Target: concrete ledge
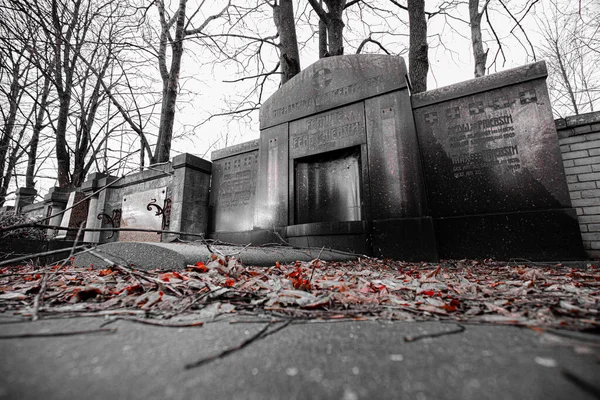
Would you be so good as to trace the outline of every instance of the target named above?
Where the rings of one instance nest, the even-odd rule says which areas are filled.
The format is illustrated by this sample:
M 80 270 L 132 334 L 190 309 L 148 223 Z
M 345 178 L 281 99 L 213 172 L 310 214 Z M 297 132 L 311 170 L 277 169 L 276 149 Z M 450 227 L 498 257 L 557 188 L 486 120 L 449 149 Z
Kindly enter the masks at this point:
M 309 236 L 330 235 L 336 235 L 359 234 L 368 233 L 370 229 L 369 223 L 365 221 L 333 221 L 331 222 L 327 222 L 311 223 L 287 226 L 286 231 L 286 236 L 289 237 Z
M 413 95 L 411 98 L 413 110 L 415 109 L 479 93 L 498 89 L 504 87 L 521 83 L 533 80 L 547 77 L 547 69 L 544 61 L 538 62 L 477 78 L 444 87 Z
M 206 245 L 199 243 L 188 244 L 176 243 L 151 243 L 129 242 L 115 242 L 101 245 L 95 250 L 111 261 L 139 269 L 182 269 L 199 261 L 206 262 L 211 254 Z M 354 260 L 358 257 L 325 250 L 318 248 L 307 250 L 283 246 L 263 247 L 217 246 L 212 246 L 223 254 L 233 255 L 246 265 L 267 266 L 273 266 L 277 262 L 288 264 L 297 261 L 309 261 L 318 257 L 325 261 L 345 261 Z M 75 257 L 74 265 L 85 267 L 92 265 L 96 267 L 105 267 L 111 264 L 89 253 L 84 253 Z
M 188 153 L 183 153 L 173 158 L 172 163 L 172 168 L 177 169 L 185 167 L 189 168 L 210 174 L 212 170 L 212 164 L 211 162 L 201 158 Z
M 259 149 L 259 138 L 254 140 L 225 148 L 224 149 L 216 150 L 211 153 L 211 160 L 213 161 L 235 155 L 257 150 Z

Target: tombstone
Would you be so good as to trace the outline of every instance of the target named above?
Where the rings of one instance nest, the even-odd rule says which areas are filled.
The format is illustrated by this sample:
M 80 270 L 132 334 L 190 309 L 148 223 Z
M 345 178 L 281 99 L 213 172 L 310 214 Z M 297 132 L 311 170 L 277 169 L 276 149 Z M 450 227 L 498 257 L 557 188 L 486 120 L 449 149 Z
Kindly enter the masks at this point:
M 228 237 L 240 242 L 252 238 L 272 239 L 269 233 L 300 246 L 329 247 L 365 254 L 409 259 L 434 260 L 437 256 L 432 220 L 427 213 L 417 141 L 408 89 L 406 66 L 400 57 L 380 55 L 352 55 L 322 59 L 305 69 L 264 102 L 260 112 L 261 135 L 256 147 L 247 151 L 225 150 L 227 154 L 215 152 L 212 157 L 214 164 L 212 205 L 215 210 L 211 230 L 214 238 L 224 238 L 223 232 L 247 232 Z M 230 189 L 226 179 L 235 179 L 240 174 L 246 174 L 256 183 L 254 196 L 246 203 L 238 204 L 237 189 Z M 241 161 L 251 154 L 257 156 L 257 173 Z M 232 181 L 235 188 L 250 187 L 249 183 Z
M 165 226 L 168 230 L 202 234 L 207 232 L 210 182 L 212 167 L 210 161 L 185 153 L 173 157 L 172 164 L 174 174 L 171 189 L 172 198 L 170 199 L 171 213 Z M 163 241 L 178 238 L 185 240 L 197 240 L 199 236 L 183 235 L 163 235 Z
M 58 187 L 54 187 L 49 189 L 48 193 L 44 197 L 45 218 L 47 218 L 47 225 L 54 226 L 60 226 L 63 219 L 63 212 L 65 209 L 69 200 L 70 193 L 68 189 L 62 189 Z M 61 233 L 53 229 L 47 229 L 47 237 L 52 238 L 56 235 Z
M 81 227 L 85 228 L 85 224 L 88 214 L 89 200 L 83 192 L 79 191 L 74 191 L 69 194 L 68 203 L 67 201 L 66 210 L 63 215 L 60 225 L 62 227 L 73 228 L 70 230 L 62 230 L 58 232 L 56 239 L 76 240 L 77 234 L 77 230 Z M 84 236 L 83 234 L 77 239 L 83 240 Z
M 415 95 L 411 98 L 422 156 L 428 203 L 435 223 L 441 258 L 490 257 L 501 259 L 515 258 L 555 260 L 582 259 L 583 252 L 576 214 L 571 205 L 545 81 L 547 74 L 545 63 L 541 62 Z
M 15 191 L 16 198 L 15 203 L 15 208 L 14 210 L 16 214 L 21 213 L 23 207 L 34 204 L 35 199 L 37 194 L 37 190 L 33 188 L 21 187 Z
M 256 193 L 258 162 L 258 153 L 259 141 L 255 140 L 212 152 L 212 178 L 209 205 L 209 212 L 208 231 L 213 233 L 212 237 L 227 242 L 257 242 L 253 231 L 256 200 Z

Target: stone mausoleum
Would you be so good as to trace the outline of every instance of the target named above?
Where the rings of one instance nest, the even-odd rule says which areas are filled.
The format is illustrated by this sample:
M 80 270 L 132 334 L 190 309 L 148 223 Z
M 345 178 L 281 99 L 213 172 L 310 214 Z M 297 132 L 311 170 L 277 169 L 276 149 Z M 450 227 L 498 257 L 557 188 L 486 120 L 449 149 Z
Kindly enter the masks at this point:
M 208 236 L 225 242 L 261 244 L 285 241 L 297 246 L 328 247 L 381 257 L 415 260 L 474 257 L 578 260 L 584 256 L 576 210 L 572 209 L 545 80 L 547 75 L 545 64 L 541 62 L 412 96 L 405 63 L 401 57 L 378 55 L 351 55 L 323 59 L 307 68 L 283 86 L 262 105 L 260 112 L 260 139 L 212 152 L 212 179 L 209 205 Z

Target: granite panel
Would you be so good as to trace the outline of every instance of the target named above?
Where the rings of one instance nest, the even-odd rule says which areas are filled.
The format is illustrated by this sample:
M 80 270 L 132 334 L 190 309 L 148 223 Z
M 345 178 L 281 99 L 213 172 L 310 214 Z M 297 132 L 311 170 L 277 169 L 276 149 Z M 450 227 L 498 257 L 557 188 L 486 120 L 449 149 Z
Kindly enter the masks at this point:
M 306 68 L 290 80 L 268 99 L 263 104 L 260 110 L 260 129 L 266 128 L 343 105 L 358 101 L 384 93 L 403 88 L 407 86 L 406 79 L 407 71 L 404 61 L 401 57 L 384 55 L 366 55 L 358 54 L 323 58 Z
M 427 92 L 413 97 L 414 114 L 423 160 L 424 173 L 430 210 L 433 216 L 444 216 L 570 207 L 570 203 L 554 121 L 552 117 L 547 89 L 543 77 L 524 81 L 513 71 L 495 74 L 493 81 L 502 83 L 502 87 L 472 94 L 462 95 L 475 92 L 469 85 L 460 84 L 460 89 Z M 479 81 L 475 79 L 470 86 L 477 85 Z M 511 78 L 518 83 L 511 85 Z M 524 67 L 523 72 L 532 70 Z
M 289 158 L 298 158 L 366 143 L 366 132 L 365 125 L 364 104 L 361 102 L 311 116 L 289 123 Z
M 368 152 L 368 160 L 370 173 L 371 209 L 371 216 L 373 220 L 394 218 L 415 217 L 424 215 L 427 211 L 418 142 L 413 119 L 409 95 L 406 89 L 366 100 L 365 105 L 367 124 Z
M 252 230 L 254 223 L 254 213 L 257 179 L 258 151 L 254 150 L 213 161 L 211 190 L 209 208 L 210 217 L 209 230 L 213 232 L 228 231 L 239 231 Z
M 271 229 L 287 225 L 288 221 L 288 170 L 289 166 L 288 151 L 288 124 L 284 123 L 261 131 L 260 146 L 258 161 L 258 169 L 256 199 L 254 227 L 260 229 Z

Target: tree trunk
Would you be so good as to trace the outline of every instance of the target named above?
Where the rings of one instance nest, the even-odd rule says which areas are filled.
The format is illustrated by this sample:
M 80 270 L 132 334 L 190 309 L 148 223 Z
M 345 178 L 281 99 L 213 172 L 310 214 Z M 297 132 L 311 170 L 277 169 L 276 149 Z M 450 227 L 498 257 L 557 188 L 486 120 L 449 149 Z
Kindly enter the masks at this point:
M 35 188 L 35 183 L 34 179 L 36 174 L 35 169 L 36 167 L 37 151 L 40 133 L 43 128 L 43 123 L 50 91 L 50 81 L 48 76 L 46 75 L 39 103 L 32 134 L 29 144 L 28 161 L 26 171 L 26 181 L 25 188 Z
M 163 96 L 158 138 L 155 150 L 155 155 L 153 163 L 169 162 L 174 123 L 175 109 L 178 92 L 179 75 L 180 73 L 183 50 L 183 40 L 185 36 L 184 26 L 185 22 L 186 0 L 180 0 L 176 25 L 175 37 L 171 46 L 172 54 L 170 70 L 168 75 L 168 79 L 163 83 Z
M 488 52 L 483 50 L 483 45 L 481 27 L 481 20 L 486 6 L 487 8 L 487 1 L 483 10 L 479 13 L 479 0 L 469 0 L 469 10 L 471 30 L 471 36 L 474 59 L 475 64 L 474 73 L 475 77 L 481 77 L 485 75 L 485 70 Z
M 322 32 L 321 25 L 319 30 L 320 34 L 320 46 L 319 51 L 320 57 L 325 56 L 330 56 L 343 55 L 344 51 L 343 42 L 343 33 L 344 25 L 342 17 L 344 9 L 346 4 L 346 0 L 324 0 L 325 4 L 327 5 L 328 11 L 325 11 L 321 4 L 316 2 L 318 0 L 309 0 L 309 3 L 326 26 L 328 41 L 328 49 L 326 53 L 323 52 L 321 48 L 321 36 Z
M 329 43 L 328 50 L 329 56 L 335 56 L 344 54 L 343 38 L 343 32 L 344 24 L 341 17 L 334 16 L 329 18 L 327 25 L 328 39 Z
M 282 85 L 300 72 L 300 61 L 297 38 L 292 0 L 281 0 L 279 5 L 276 4 L 273 8 L 273 14 L 275 23 L 280 40 L 279 51 L 280 49 L 280 62 L 282 74 L 281 81 Z
M 425 0 L 408 0 L 409 18 L 409 70 L 413 93 L 419 93 L 427 90 L 428 58 L 427 23 L 425 12 Z
M 323 20 L 319 20 L 319 58 L 325 58 L 327 55 L 327 27 L 324 21 Z
M 56 127 L 55 137 L 57 166 L 58 187 L 62 188 L 70 187 L 70 156 L 67 149 L 66 132 L 68 120 L 68 115 L 71 98 L 70 90 L 65 92 L 59 96 L 59 112 Z
M 567 73 L 563 60 L 563 56 L 558 46 L 557 40 L 554 44 L 554 48 L 558 64 L 560 71 L 561 77 L 563 80 L 566 89 L 568 93 L 569 99 L 573 108 L 575 115 L 579 115 L 579 110 L 572 86 Z
M 20 88 L 19 79 L 20 71 L 20 67 L 16 62 L 13 67 L 8 102 L 9 100 L 9 111 L 5 121 L 5 125 L 0 138 L 0 180 L 4 176 L 7 160 L 7 156 L 9 148 L 9 144 L 12 138 L 18 110 L 19 102 L 18 100 Z

